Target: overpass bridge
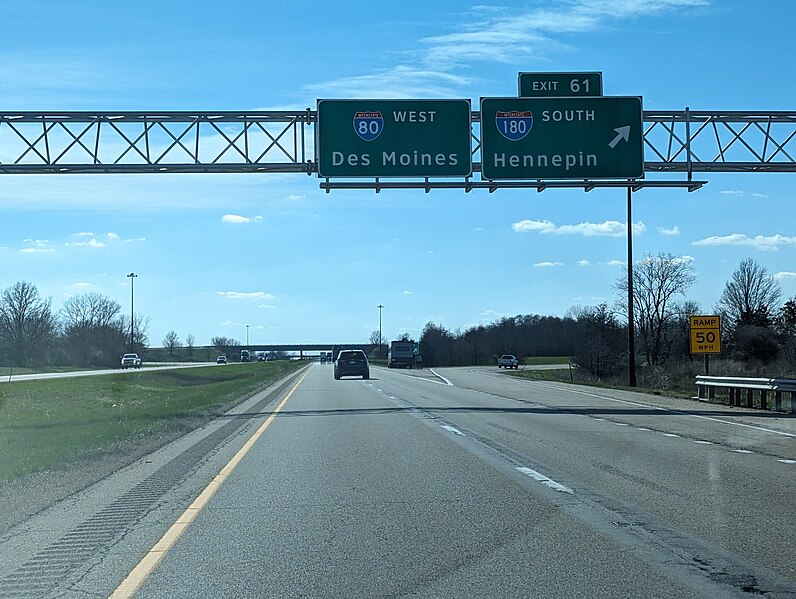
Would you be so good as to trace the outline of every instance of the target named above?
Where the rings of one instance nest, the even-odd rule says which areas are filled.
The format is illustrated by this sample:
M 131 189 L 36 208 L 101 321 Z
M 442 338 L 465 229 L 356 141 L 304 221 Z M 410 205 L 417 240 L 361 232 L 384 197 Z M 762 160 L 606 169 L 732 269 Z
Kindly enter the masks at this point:
M 342 349 L 356 349 L 361 350 L 368 354 L 379 346 L 376 344 L 369 344 L 353 343 L 349 344 L 331 343 L 308 343 L 306 344 L 252 344 L 244 346 L 229 346 L 228 351 L 238 352 L 243 349 L 247 349 L 252 352 L 283 352 L 298 353 L 301 358 L 305 358 L 305 352 L 319 352 L 323 351 L 336 353 Z M 196 351 L 214 351 L 218 349 L 214 346 L 201 346 L 193 349 Z

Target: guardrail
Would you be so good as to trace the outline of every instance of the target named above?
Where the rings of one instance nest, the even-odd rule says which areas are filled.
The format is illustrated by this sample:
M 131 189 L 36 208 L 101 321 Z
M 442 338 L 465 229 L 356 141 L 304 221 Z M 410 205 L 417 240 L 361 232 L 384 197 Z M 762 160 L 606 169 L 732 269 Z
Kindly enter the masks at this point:
M 698 399 L 710 401 L 715 399 L 717 389 L 727 389 L 729 405 L 741 407 L 743 402 L 746 408 L 755 408 L 754 398 L 756 391 L 759 396 L 759 409 L 768 409 L 768 402 L 769 394 L 773 394 L 774 400 L 774 411 L 788 411 L 796 414 L 796 379 L 733 377 L 722 377 L 698 375 L 695 380 L 698 388 Z M 789 410 L 783 410 L 782 402 L 784 393 L 789 395 Z M 745 391 L 745 403 L 742 397 Z

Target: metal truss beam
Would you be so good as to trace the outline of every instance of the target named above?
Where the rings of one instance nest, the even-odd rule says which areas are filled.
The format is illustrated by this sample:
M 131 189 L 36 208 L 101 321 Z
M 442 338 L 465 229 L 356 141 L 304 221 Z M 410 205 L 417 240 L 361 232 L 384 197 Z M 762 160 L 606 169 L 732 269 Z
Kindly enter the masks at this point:
M 308 108 L 304 111 L 138 112 L 0 112 L 0 174 L 87 173 L 295 173 L 315 174 L 317 170 L 313 155 L 316 112 Z M 796 112 L 726 111 L 692 111 L 688 108 L 677 111 L 644 111 L 645 170 L 649 173 L 687 173 L 689 182 L 694 173 L 721 172 L 796 172 Z M 480 114 L 472 114 L 474 172 L 480 172 Z M 509 182 L 483 182 L 487 188 L 520 186 Z M 427 188 L 429 184 L 402 181 L 400 185 Z M 475 182 L 461 181 L 458 187 L 476 188 Z M 452 186 L 439 181 L 432 186 Z M 544 187 L 567 186 L 550 183 Z M 527 187 L 539 187 L 535 184 L 522 183 Z

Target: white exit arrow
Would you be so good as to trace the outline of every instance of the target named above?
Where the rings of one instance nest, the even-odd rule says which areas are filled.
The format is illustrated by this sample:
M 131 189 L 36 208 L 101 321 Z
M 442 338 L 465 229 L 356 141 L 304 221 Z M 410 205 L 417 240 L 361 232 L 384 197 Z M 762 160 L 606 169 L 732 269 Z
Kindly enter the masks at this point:
M 618 144 L 620 140 L 629 141 L 630 126 L 623 126 L 614 129 L 617 134 L 615 138 L 609 143 L 610 148 L 614 148 Z

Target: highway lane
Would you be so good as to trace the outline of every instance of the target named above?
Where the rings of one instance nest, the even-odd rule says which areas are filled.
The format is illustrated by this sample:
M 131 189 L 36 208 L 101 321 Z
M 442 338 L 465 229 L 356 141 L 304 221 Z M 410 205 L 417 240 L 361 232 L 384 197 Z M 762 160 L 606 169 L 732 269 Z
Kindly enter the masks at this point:
M 140 588 L 139 597 L 210 596 L 327 597 L 421 596 L 425 597 L 730 597 L 753 593 L 774 597 L 796 596 L 796 578 L 792 557 L 794 491 L 793 438 L 758 427 L 749 429 L 702 418 L 620 404 L 598 397 L 470 371 L 442 371 L 454 386 L 374 367 L 372 381 L 332 380 L 331 368 L 315 364 L 283 409 Z M 739 439 L 754 447 L 737 453 Z

